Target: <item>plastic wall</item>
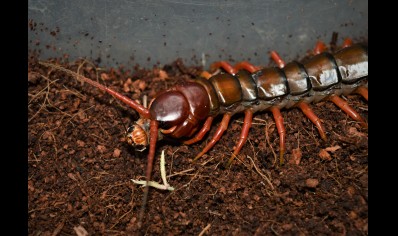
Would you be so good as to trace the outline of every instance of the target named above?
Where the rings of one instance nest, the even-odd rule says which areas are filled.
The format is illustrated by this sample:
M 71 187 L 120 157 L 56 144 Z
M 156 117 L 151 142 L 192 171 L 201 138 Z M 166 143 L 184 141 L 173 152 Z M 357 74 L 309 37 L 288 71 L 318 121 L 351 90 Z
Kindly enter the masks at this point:
M 28 4 L 29 34 L 28 40 L 29 50 L 40 50 L 42 60 L 51 57 L 60 57 L 67 53 L 72 60 L 82 57 L 99 62 L 103 66 L 114 66 L 120 64 L 131 66 L 137 63 L 146 68 L 157 63 L 165 64 L 181 57 L 186 64 L 207 66 L 212 62 L 218 60 L 240 61 L 249 60 L 256 65 L 266 65 L 269 61 L 268 51 L 276 50 L 288 61 L 313 48 L 318 38 L 329 44 L 333 32 L 338 32 L 340 44 L 345 36 L 358 40 L 368 40 L 368 2 L 364 0 L 333 0 L 329 1 L 311 0 L 237 0 L 233 1 L 225 0 L 136 0 L 113 1 L 101 0 L 73 0 L 69 1 L 53 0 L 30 0 Z

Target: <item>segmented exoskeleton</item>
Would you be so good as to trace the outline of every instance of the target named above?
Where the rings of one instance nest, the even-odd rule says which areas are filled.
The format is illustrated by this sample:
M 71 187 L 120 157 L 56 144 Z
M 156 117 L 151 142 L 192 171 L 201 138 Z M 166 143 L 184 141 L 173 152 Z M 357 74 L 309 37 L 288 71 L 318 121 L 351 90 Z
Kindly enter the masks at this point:
M 367 124 L 356 111 L 349 106 L 339 95 L 347 95 L 353 93 L 360 93 L 367 101 L 368 97 L 368 56 L 367 45 L 352 45 L 351 40 L 345 40 L 342 49 L 332 53 L 325 52 L 325 45 L 319 42 L 315 48 L 313 56 L 302 62 L 293 61 L 287 64 L 272 50 L 271 57 L 279 67 L 262 68 L 254 66 L 247 62 L 241 62 L 233 66 L 224 61 L 216 62 L 212 64 L 209 72 L 203 72 L 200 77 L 175 86 L 165 91 L 161 92 L 152 100 L 147 108 L 111 89 L 80 75 L 74 73 L 75 77 L 96 87 L 108 93 L 137 111 L 141 117 L 129 130 L 127 134 L 128 143 L 135 146 L 149 146 L 148 161 L 145 179 L 150 180 L 157 141 L 165 136 L 182 140 L 186 144 L 191 144 L 201 140 L 210 129 L 214 117 L 222 114 L 223 118 L 213 137 L 195 159 L 200 157 L 211 149 L 221 137 L 227 127 L 232 116 L 237 113 L 245 113 L 244 122 L 240 136 L 229 163 L 234 159 L 246 142 L 254 113 L 260 111 L 271 111 L 273 115 L 280 138 L 280 162 L 283 163 L 283 157 L 285 150 L 285 130 L 280 109 L 298 107 L 316 126 L 322 139 L 326 140 L 326 135 L 319 118 L 312 111 L 308 104 L 328 99 L 333 102 L 352 118 L 367 128 Z M 61 67 L 43 62 L 39 63 L 69 72 Z

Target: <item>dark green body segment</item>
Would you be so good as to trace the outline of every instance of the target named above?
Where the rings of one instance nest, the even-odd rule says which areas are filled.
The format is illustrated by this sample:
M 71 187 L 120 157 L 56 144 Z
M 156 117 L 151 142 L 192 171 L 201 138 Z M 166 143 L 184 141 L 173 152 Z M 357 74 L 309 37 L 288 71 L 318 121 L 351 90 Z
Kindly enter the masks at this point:
M 197 80 L 207 91 L 211 105 L 210 114 L 218 114 L 221 107 L 228 109 L 233 109 L 238 105 L 250 106 L 260 101 L 271 102 L 287 96 L 303 97 L 310 96 L 314 93 L 328 91 L 332 88 L 337 89 L 339 84 L 354 85 L 368 76 L 368 51 L 366 46 L 360 45 L 355 45 L 340 50 L 333 54 L 327 53 L 323 53 L 316 55 L 301 63 L 294 61 L 288 64 L 282 69 L 275 67 L 265 68 L 251 74 L 243 69 L 236 74 L 232 75 L 225 73 L 220 73 L 213 76 L 208 80 L 201 78 Z

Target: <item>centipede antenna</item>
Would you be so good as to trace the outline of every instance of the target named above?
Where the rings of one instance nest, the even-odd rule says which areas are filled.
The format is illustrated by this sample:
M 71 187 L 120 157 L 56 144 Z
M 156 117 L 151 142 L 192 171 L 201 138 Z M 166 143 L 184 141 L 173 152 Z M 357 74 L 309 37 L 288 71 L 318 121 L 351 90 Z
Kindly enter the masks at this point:
M 142 116 L 145 118 L 150 118 L 150 113 L 148 109 L 134 101 L 123 95 L 99 83 L 72 71 L 58 65 L 53 64 L 41 61 L 39 61 L 39 64 L 59 70 L 64 72 L 75 77 L 76 79 L 87 83 L 103 91 L 104 91 L 113 96 L 117 99 L 121 101 L 135 110 Z
M 152 172 L 155 153 L 156 145 L 158 134 L 158 125 L 159 127 L 158 121 L 154 120 L 151 120 L 150 125 L 150 147 L 147 160 L 146 181 L 142 203 L 142 206 L 140 211 L 139 216 L 138 226 L 141 227 L 143 217 L 144 217 L 147 200 L 148 196 L 149 188 L 149 180 L 150 182 Z
M 128 129 L 124 122 L 123 121 L 122 117 L 121 112 L 118 108 L 117 110 L 115 106 L 114 109 L 115 109 L 118 116 L 118 118 L 124 129 L 126 135 L 128 133 Z

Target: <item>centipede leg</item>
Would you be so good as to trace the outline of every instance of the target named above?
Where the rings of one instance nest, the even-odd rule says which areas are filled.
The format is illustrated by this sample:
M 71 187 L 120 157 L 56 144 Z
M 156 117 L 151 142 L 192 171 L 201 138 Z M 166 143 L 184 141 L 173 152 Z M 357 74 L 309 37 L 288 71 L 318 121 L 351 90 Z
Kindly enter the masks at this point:
M 228 127 L 229 122 L 231 117 L 231 114 L 227 113 L 225 113 L 222 120 L 220 125 L 216 131 L 216 132 L 212 139 L 211 140 L 199 154 L 195 157 L 193 161 L 195 161 L 203 155 L 208 151 L 215 145 L 217 141 L 219 141 L 221 137 L 224 132 Z
M 234 67 L 234 69 L 237 71 L 242 69 L 246 70 L 251 73 L 253 73 L 259 70 L 260 68 L 256 66 L 255 66 L 250 63 L 246 61 L 244 61 L 237 63 Z
M 323 127 L 320 121 L 320 120 L 314 113 L 307 103 L 303 102 L 299 102 L 297 105 L 302 111 L 316 126 L 322 139 L 327 142 L 327 138 Z
M 366 122 L 363 119 L 353 108 L 349 106 L 347 102 L 338 96 L 336 95 L 331 95 L 329 98 L 329 100 L 333 102 L 335 104 L 353 119 L 356 121 L 358 121 L 363 127 L 367 128 L 368 126 Z
M 203 126 L 200 131 L 196 134 L 196 136 L 191 139 L 185 141 L 182 143 L 189 145 L 201 140 L 203 140 L 202 139 L 206 133 L 210 130 L 212 122 L 214 118 L 215 117 L 208 117 L 205 122 Z
M 346 38 L 343 43 L 342 47 L 344 48 L 352 46 L 353 42 L 351 39 L 352 38 Z
M 358 87 L 354 92 L 359 94 L 363 97 L 368 101 L 368 89 L 364 87 Z
M 272 60 L 277 64 L 279 68 L 283 68 L 285 66 L 285 62 L 284 61 L 279 55 L 276 51 L 271 51 L 270 54 Z
M 249 109 L 250 110 L 245 110 L 245 114 L 244 121 L 242 128 L 242 129 L 239 140 L 236 145 L 235 149 L 232 156 L 231 157 L 228 162 L 227 165 L 228 167 L 232 162 L 233 160 L 238 154 L 247 140 L 248 136 L 249 130 L 252 124 L 253 115 L 253 111 Z
M 202 77 L 206 79 L 209 79 L 212 75 L 207 71 L 202 71 L 200 75 Z
M 227 62 L 225 61 L 217 61 L 219 62 L 215 62 L 210 65 L 210 70 L 213 72 L 218 69 L 221 68 L 226 71 L 226 72 L 230 74 L 235 75 L 237 72 L 234 67 Z
M 323 52 L 327 49 L 327 46 L 322 41 L 318 41 L 314 49 L 314 54 L 317 55 Z
M 283 154 L 284 156 L 285 148 L 285 134 L 286 136 L 285 129 L 283 123 L 283 118 L 281 114 L 280 109 L 276 107 L 271 107 L 270 109 L 273 114 L 275 122 L 280 138 L 280 165 L 283 165 L 284 163 Z

